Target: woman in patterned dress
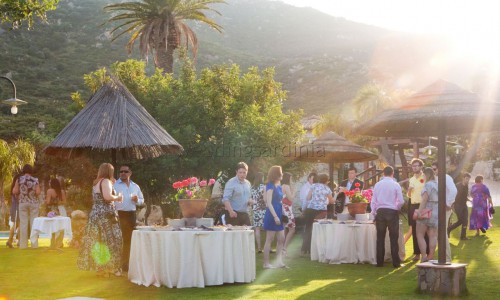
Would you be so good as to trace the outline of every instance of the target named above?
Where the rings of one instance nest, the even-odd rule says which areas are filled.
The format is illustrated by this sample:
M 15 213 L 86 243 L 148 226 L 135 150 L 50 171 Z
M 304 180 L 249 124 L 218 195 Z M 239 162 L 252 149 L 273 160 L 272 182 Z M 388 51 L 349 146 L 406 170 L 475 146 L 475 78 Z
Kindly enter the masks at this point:
M 470 219 L 470 230 L 476 230 L 476 236 L 480 235 L 479 231 L 486 233 L 486 230 L 491 227 L 490 219 L 492 218 L 490 212 L 490 207 L 493 207 L 492 197 L 488 188 L 483 182 L 483 175 L 478 175 L 475 179 L 475 184 L 471 187 L 472 205 L 472 209 Z
M 61 189 L 61 185 L 58 179 L 52 178 L 49 182 L 49 188 L 46 193 L 46 197 L 45 202 L 48 211 L 52 211 L 57 215 L 64 217 L 68 217 L 66 211 L 64 208 L 64 204 L 66 204 L 66 196 L 65 192 Z M 50 248 L 58 248 L 63 247 L 64 231 L 61 231 L 57 233 L 52 233 L 51 243 Z
M 109 277 L 109 274 L 113 273 L 117 276 L 121 276 L 121 270 L 122 236 L 114 203 L 114 201 L 122 202 L 122 194 L 115 195 L 113 188 L 114 174 L 114 167 L 108 163 L 103 163 L 99 168 L 97 177 L 94 181 L 94 185 L 92 190 L 93 198 L 93 205 L 90 212 L 82 244 L 77 261 L 77 266 L 83 270 L 96 270 L 98 276 Z
M 27 164 L 23 167 L 22 174 L 16 182 L 13 191 L 14 195 L 18 195 L 20 223 L 20 242 L 19 249 L 26 249 L 28 246 L 28 227 L 32 227 L 34 218 L 38 217 L 40 203 L 38 197 L 41 191 L 38 178 L 32 176 L 33 168 L 31 165 Z M 31 241 L 31 248 L 38 248 L 38 239 L 34 237 Z
M 293 203 L 294 195 L 291 190 L 290 186 L 292 177 L 291 173 L 286 172 L 283 173 L 282 186 L 282 190 L 285 197 L 282 199 L 283 214 L 288 217 L 288 221 L 285 225 L 285 242 L 283 250 L 283 255 L 287 258 L 287 248 L 295 233 L 295 229 L 296 225 L 295 218 L 293 212 Z
M 261 172 L 257 172 L 255 175 L 251 192 L 252 198 L 254 202 L 253 207 L 253 225 L 254 227 L 256 244 L 257 244 L 258 253 L 262 253 L 261 242 L 261 237 L 260 233 L 263 226 L 263 221 L 266 209 L 266 204 L 264 200 L 265 185 L 263 184 L 264 174 Z

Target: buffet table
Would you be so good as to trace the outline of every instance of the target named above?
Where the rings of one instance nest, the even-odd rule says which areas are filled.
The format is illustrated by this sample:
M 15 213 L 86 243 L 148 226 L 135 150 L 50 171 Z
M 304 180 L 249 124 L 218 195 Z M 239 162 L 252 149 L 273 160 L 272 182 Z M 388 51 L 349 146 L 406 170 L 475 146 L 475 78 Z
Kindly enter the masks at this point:
M 128 277 L 130 281 L 139 285 L 151 286 L 150 285 L 182 288 L 189 287 L 203 287 L 211 285 L 221 285 L 225 283 L 247 283 L 255 280 L 256 273 L 254 235 L 253 230 L 219 231 L 144 231 L 134 230 L 132 237 Z
M 317 260 L 320 262 L 333 264 L 350 263 L 365 263 L 376 264 L 376 229 L 374 224 L 343 224 L 335 222 L 331 224 L 324 224 L 314 223 L 313 227 L 311 247 L 311 260 Z M 399 234 L 400 257 L 403 262 L 405 256 L 403 230 L 400 225 Z M 388 241 L 388 231 L 386 237 L 386 247 L 385 259 L 390 259 L 390 247 Z
M 57 216 L 59 217 L 51 217 L 53 218 L 45 217 L 40 217 L 34 218 L 30 237 L 33 239 L 38 239 L 39 235 L 43 233 L 49 235 L 49 237 L 54 233 L 60 232 L 60 231 L 64 230 L 64 237 L 70 238 L 72 237 L 71 218 L 67 217 Z

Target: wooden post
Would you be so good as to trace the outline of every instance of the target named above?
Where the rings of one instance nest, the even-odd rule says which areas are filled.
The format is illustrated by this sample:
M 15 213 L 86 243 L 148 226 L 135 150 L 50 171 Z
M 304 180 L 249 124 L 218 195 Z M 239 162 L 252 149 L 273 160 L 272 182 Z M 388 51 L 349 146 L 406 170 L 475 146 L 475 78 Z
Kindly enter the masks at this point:
M 438 256 L 439 254 L 438 264 L 442 265 L 446 264 L 446 240 L 445 235 L 447 234 L 446 229 L 446 161 L 446 129 L 444 124 L 441 124 L 439 129 L 438 142 Z

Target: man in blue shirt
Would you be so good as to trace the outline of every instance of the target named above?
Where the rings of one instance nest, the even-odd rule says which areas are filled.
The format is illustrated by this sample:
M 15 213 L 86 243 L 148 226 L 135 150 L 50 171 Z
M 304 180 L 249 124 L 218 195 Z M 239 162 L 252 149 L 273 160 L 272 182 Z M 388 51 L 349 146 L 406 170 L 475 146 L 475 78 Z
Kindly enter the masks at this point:
M 140 187 L 130 179 L 132 172 L 130 166 L 126 165 L 122 165 L 120 168 L 120 178 L 114 183 L 114 188 L 118 193 L 122 193 L 123 197 L 123 202 L 115 202 L 116 208 L 118 212 L 123 239 L 122 264 L 122 271 L 128 272 L 129 261 L 132 232 L 136 225 L 136 206 L 144 204 L 144 198 Z
M 246 179 L 248 172 L 248 164 L 241 162 L 236 165 L 236 176 L 227 181 L 224 190 L 222 201 L 225 207 L 225 212 L 223 216 L 226 224 L 237 225 L 245 225 L 249 226 L 251 225 L 248 213 L 248 206 L 253 204 L 253 200 L 251 198 L 251 183 Z

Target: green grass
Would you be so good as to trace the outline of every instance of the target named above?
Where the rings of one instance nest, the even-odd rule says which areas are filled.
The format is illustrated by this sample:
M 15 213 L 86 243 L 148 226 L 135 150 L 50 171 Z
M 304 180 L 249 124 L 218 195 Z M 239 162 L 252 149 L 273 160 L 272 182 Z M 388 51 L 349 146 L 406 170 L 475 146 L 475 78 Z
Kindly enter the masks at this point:
M 15 299 L 52 299 L 81 296 L 111 299 L 338 299 L 360 299 L 368 297 L 372 299 L 414 299 L 431 298 L 431 296 L 416 294 L 417 280 L 415 263 L 406 260 L 404 267 L 395 270 L 389 262 L 382 268 L 376 268 L 371 265 L 331 265 L 314 262 L 298 256 L 302 237 L 296 236 L 289 251 L 292 257 L 286 260 L 291 269 L 262 270 L 262 253 L 257 256 L 257 276 L 255 282 L 248 284 L 232 284 L 203 288 L 176 289 L 139 286 L 127 281 L 126 277 L 116 278 L 97 278 L 93 272 L 79 271 L 76 266 L 77 250 L 65 248 L 63 253 L 47 250 L 49 240 L 40 239 L 40 249 L 34 250 L 7 249 L 5 245 L 5 240 L 1 240 L 0 253 L 0 298 Z M 498 277 L 500 269 L 500 248 L 498 243 L 500 232 L 498 228 L 492 227 L 485 236 L 473 238 L 474 231 L 468 231 L 471 240 L 464 242 L 458 240 L 459 230 L 454 231 L 451 238 L 453 261 L 469 264 L 467 272 L 467 285 L 470 299 L 498 299 Z M 411 257 L 412 251 L 411 240 L 406 245 L 407 257 Z

